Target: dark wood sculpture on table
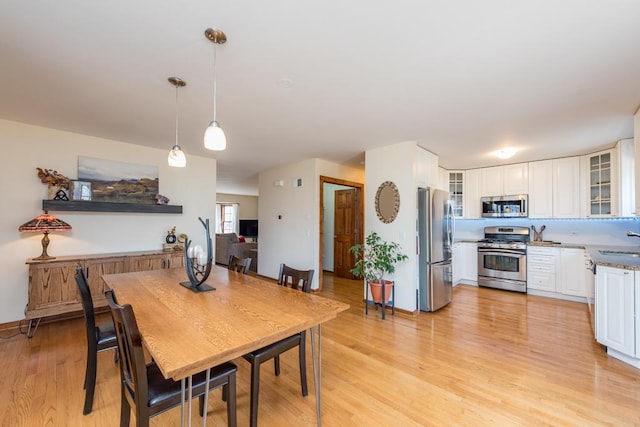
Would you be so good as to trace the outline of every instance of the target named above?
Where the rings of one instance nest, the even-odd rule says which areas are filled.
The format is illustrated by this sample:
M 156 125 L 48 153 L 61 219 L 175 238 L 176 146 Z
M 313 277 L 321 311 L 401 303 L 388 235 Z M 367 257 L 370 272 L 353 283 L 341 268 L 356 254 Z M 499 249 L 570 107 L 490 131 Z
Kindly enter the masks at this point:
M 204 283 L 209 276 L 212 266 L 212 242 L 209 229 L 209 219 L 203 220 L 199 216 L 199 219 L 205 229 L 205 237 L 207 244 L 207 253 L 205 259 L 191 247 L 192 240 L 187 239 L 184 247 L 184 260 L 185 268 L 190 282 L 180 282 L 181 285 L 197 293 L 215 290 L 215 288 Z

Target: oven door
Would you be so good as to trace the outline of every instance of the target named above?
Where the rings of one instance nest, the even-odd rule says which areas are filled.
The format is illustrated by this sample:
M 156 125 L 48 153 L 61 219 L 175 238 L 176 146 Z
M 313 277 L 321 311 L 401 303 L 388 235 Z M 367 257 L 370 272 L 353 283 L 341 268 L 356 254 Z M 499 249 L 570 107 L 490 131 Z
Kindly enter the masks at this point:
M 518 281 L 526 281 L 526 253 L 516 250 L 485 248 L 478 248 L 478 276 L 511 280 Z

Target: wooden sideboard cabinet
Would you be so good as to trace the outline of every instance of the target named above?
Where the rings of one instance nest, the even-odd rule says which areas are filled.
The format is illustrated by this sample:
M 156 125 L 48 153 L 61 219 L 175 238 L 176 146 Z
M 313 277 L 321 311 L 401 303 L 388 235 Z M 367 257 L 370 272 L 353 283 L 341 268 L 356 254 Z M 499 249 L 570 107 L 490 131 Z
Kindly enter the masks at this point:
M 87 277 L 95 309 L 108 306 L 104 295 L 105 287 L 101 275 L 110 274 L 170 268 L 179 268 L 184 266 L 183 252 L 173 252 L 149 251 L 123 253 L 69 256 L 65 256 L 45 261 L 30 259 L 26 261 L 29 269 L 28 300 L 25 317 L 29 321 L 27 335 L 30 339 L 34 335 L 42 318 L 71 313 L 81 313 L 82 308 L 75 280 L 75 271 L 77 266 L 81 265 Z

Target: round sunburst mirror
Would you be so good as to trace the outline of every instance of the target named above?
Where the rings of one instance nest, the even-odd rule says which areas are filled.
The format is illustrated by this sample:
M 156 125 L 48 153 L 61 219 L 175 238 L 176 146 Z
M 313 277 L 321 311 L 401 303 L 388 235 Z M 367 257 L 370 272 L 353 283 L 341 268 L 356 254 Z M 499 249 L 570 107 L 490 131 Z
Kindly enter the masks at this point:
M 384 181 L 378 188 L 375 198 L 375 208 L 378 218 L 384 223 L 392 223 L 396 218 L 399 212 L 400 198 L 399 192 L 397 187 L 392 181 Z

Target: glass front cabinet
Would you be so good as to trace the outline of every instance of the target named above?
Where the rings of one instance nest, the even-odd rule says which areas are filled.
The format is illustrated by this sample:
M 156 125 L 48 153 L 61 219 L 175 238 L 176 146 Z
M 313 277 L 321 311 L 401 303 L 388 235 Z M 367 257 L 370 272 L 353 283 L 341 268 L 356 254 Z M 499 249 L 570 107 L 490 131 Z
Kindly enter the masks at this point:
M 587 192 L 588 197 L 587 214 L 588 217 L 605 217 L 617 215 L 617 159 L 615 149 L 591 154 L 586 157 L 586 172 L 588 175 L 587 183 L 588 187 Z
M 452 204 L 454 217 L 463 217 L 464 213 L 463 199 L 464 177 L 464 172 L 460 171 L 449 171 L 449 185 L 450 199 Z

